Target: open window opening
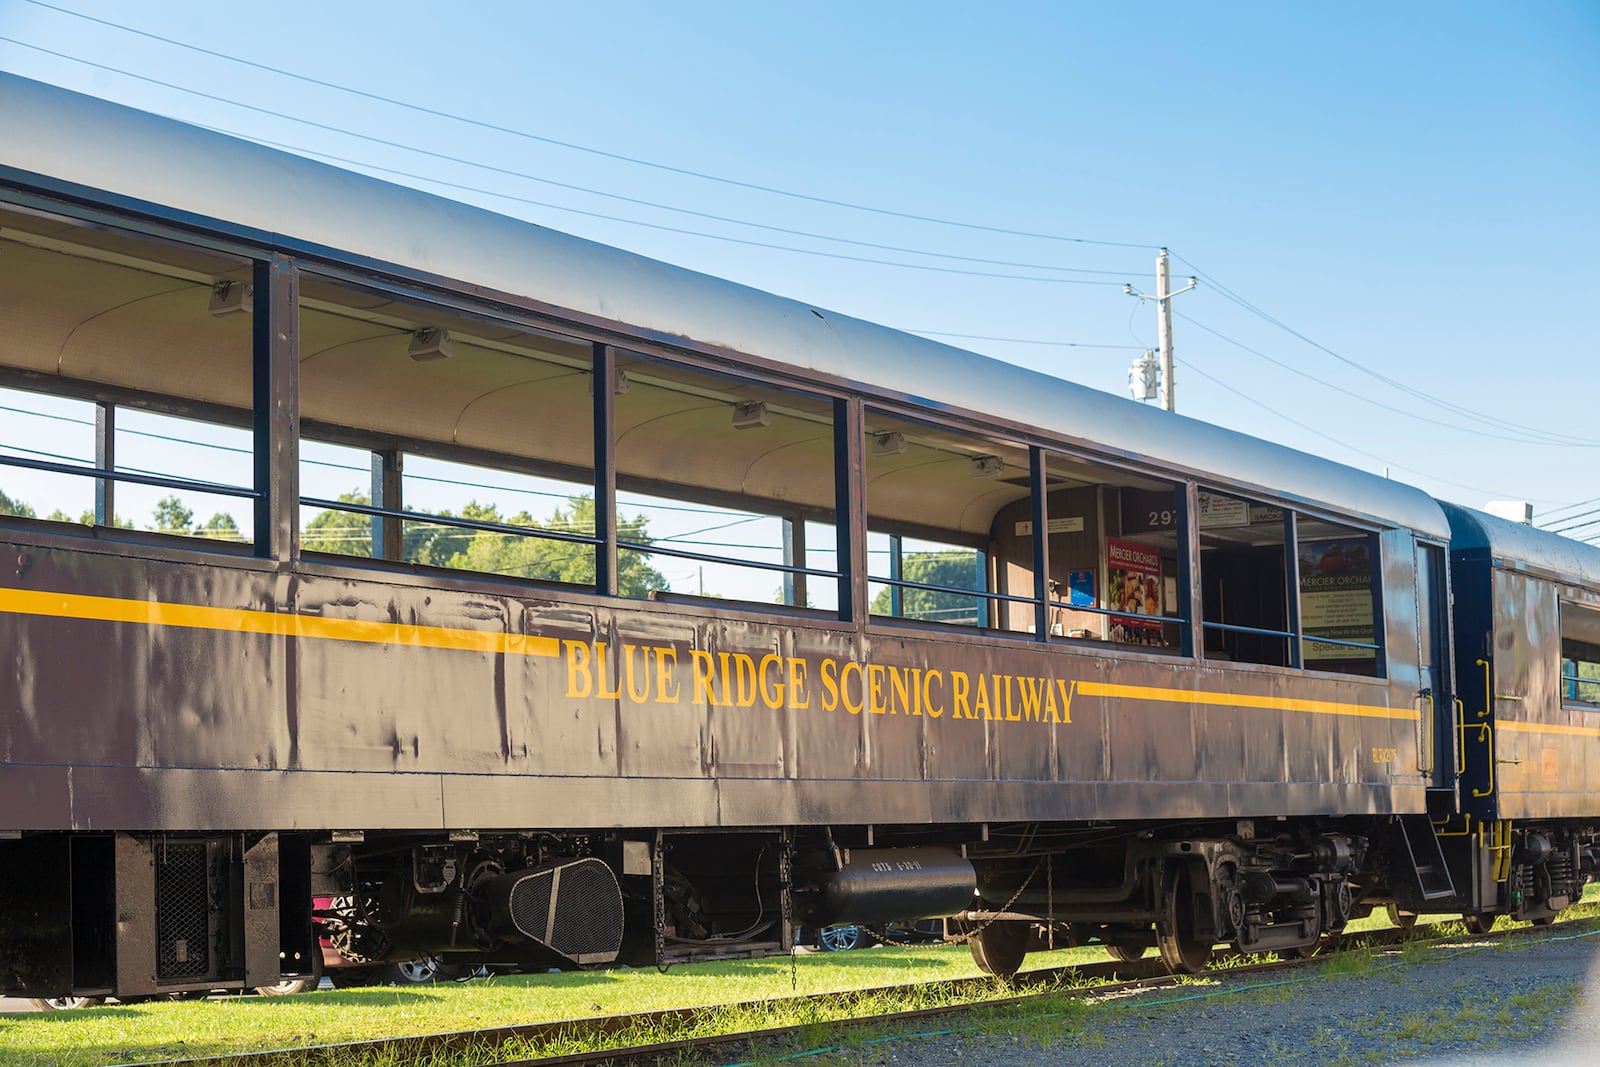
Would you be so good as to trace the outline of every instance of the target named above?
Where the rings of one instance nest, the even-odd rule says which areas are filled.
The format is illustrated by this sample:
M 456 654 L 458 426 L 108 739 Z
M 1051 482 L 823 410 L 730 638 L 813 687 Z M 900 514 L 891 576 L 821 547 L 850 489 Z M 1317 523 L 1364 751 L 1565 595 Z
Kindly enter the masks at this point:
M 837 608 L 839 573 L 833 529 L 835 510 L 833 402 L 827 398 L 631 353 L 619 353 L 615 424 L 619 575 L 622 595 L 664 600 L 701 599 L 780 606 L 798 610 Z
M 251 419 L 253 401 L 252 264 L 248 259 L 52 215 L 7 207 L 0 209 L 0 371 L 12 386 L 0 393 L 0 511 L 18 517 L 203 539 L 213 547 L 251 543 L 255 538 Z
M 1056 453 L 1045 453 L 1043 460 L 1048 568 L 1048 622 L 1051 638 L 1102 641 L 1159 652 L 1181 653 L 1184 649 L 1188 596 L 1183 576 L 1183 487 L 1178 483 Z M 1024 499 L 1004 508 L 994 526 L 994 541 L 1004 588 L 1021 590 L 1033 583 L 1034 529 L 1031 500 Z M 1007 609 L 1018 617 L 1031 606 L 1011 603 Z
M 302 284 L 300 367 L 303 422 L 307 438 L 301 454 L 302 550 L 590 587 L 595 584 L 597 547 L 594 498 L 592 348 L 578 340 L 308 276 Z
M 992 542 L 997 517 L 1004 509 L 1029 499 L 1031 462 L 1028 447 L 868 408 L 864 446 L 868 540 L 869 609 L 874 616 L 945 625 L 1026 631 L 1032 629 L 1033 588 L 1025 586 L 1012 592 L 1002 589 Z

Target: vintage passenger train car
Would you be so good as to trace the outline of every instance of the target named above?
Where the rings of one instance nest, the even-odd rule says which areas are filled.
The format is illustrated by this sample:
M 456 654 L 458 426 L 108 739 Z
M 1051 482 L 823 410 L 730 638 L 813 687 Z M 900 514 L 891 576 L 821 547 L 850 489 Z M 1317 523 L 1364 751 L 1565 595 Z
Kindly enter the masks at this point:
M 1122 956 L 1157 946 L 1175 970 L 1203 967 L 1216 944 L 1300 952 L 1372 906 L 1549 919 L 1595 874 L 1600 800 L 1600 551 L 1434 501 L 1401 484 L 894 331 L 258 146 L 13 77 L 0 76 L 0 377 L 8 412 L 0 480 L 82 495 L 84 513 L 0 517 L 0 988 L 22 995 L 144 995 L 313 974 L 319 931 L 355 962 L 417 957 L 572 966 L 786 952 L 793 924 L 957 916 L 985 968 L 1009 973 L 1036 944 L 1098 939 Z M 444 484 L 560 501 L 548 517 L 440 497 Z M 119 502 L 165 492 L 155 531 L 120 521 Z M 314 488 L 353 464 L 362 492 Z

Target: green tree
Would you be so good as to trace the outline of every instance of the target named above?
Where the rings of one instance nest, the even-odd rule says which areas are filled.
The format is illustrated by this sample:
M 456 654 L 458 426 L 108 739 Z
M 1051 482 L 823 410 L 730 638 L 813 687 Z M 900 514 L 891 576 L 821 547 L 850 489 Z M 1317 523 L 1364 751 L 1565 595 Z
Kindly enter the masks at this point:
M 153 513 L 153 529 L 161 533 L 190 534 L 193 522 L 193 512 L 175 495 L 169 495 L 158 502 Z
M 94 509 L 88 509 L 80 514 L 78 521 L 82 524 L 88 526 L 95 525 L 96 516 Z M 120 516 L 113 516 L 112 526 L 123 529 L 134 529 L 133 520 Z M 58 513 L 61 521 L 72 521 L 63 513 Z M 52 519 L 58 517 L 53 515 Z
M 243 540 L 238 526 L 231 514 L 219 512 L 213 515 L 207 523 L 196 531 L 200 535 L 216 539 L 238 541 Z
M 367 515 L 326 509 L 313 517 L 302 532 L 301 550 L 367 557 L 372 555 L 371 519 Z M 337 499 L 342 503 L 352 503 L 365 506 L 370 504 L 370 497 L 357 489 L 340 495 Z
M 446 566 L 591 586 L 595 580 L 595 549 L 591 546 L 534 536 L 522 537 L 485 531 L 451 531 L 451 535 L 470 532 L 471 538 L 462 550 L 444 560 Z M 526 511 L 504 520 L 492 506 L 468 505 L 462 516 L 480 521 L 571 532 L 586 532 L 594 530 L 595 512 L 592 495 L 576 495 L 542 522 L 535 522 Z M 649 554 L 625 550 L 618 555 L 618 590 L 625 596 L 640 598 L 669 586 L 664 576 L 649 565 Z M 632 518 L 618 516 L 618 539 L 639 544 L 651 544 L 646 517 L 637 515 Z
M 12 498 L 0 490 L 0 515 L 28 518 L 36 518 L 36 513 L 32 507 L 21 501 Z
M 966 549 L 906 553 L 902 558 L 901 571 L 903 580 L 960 589 L 977 589 L 977 554 Z M 977 624 L 985 602 L 979 597 L 908 588 L 902 590 L 901 618 L 973 625 Z M 873 614 L 891 615 L 892 591 L 886 587 L 873 599 L 870 609 Z

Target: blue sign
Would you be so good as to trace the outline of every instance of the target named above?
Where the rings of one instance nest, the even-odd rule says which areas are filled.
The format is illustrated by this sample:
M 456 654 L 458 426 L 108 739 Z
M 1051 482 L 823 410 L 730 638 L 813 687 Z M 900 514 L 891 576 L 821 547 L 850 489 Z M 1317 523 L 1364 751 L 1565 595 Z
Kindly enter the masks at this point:
M 1069 592 L 1068 603 L 1073 606 L 1082 606 L 1091 607 L 1095 606 L 1094 583 L 1094 572 L 1090 570 L 1077 570 L 1069 572 Z

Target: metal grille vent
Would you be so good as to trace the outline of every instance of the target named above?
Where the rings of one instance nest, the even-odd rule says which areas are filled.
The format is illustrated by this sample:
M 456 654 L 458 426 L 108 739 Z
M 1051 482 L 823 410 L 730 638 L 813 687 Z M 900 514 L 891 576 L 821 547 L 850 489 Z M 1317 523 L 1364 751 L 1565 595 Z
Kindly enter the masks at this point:
M 496 880 L 500 894 L 497 910 L 503 908 L 497 932 L 502 936 L 513 936 L 535 941 L 580 964 L 612 962 L 620 949 L 623 925 L 622 899 L 616 877 L 604 862 L 595 858 L 585 858 L 531 871 L 515 873 Z
M 210 972 L 209 949 L 209 905 L 207 847 L 205 843 L 181 844 L 166 843 L 156 848 L 157 974 L 160 979 L 176 979 L 207 976 Z

